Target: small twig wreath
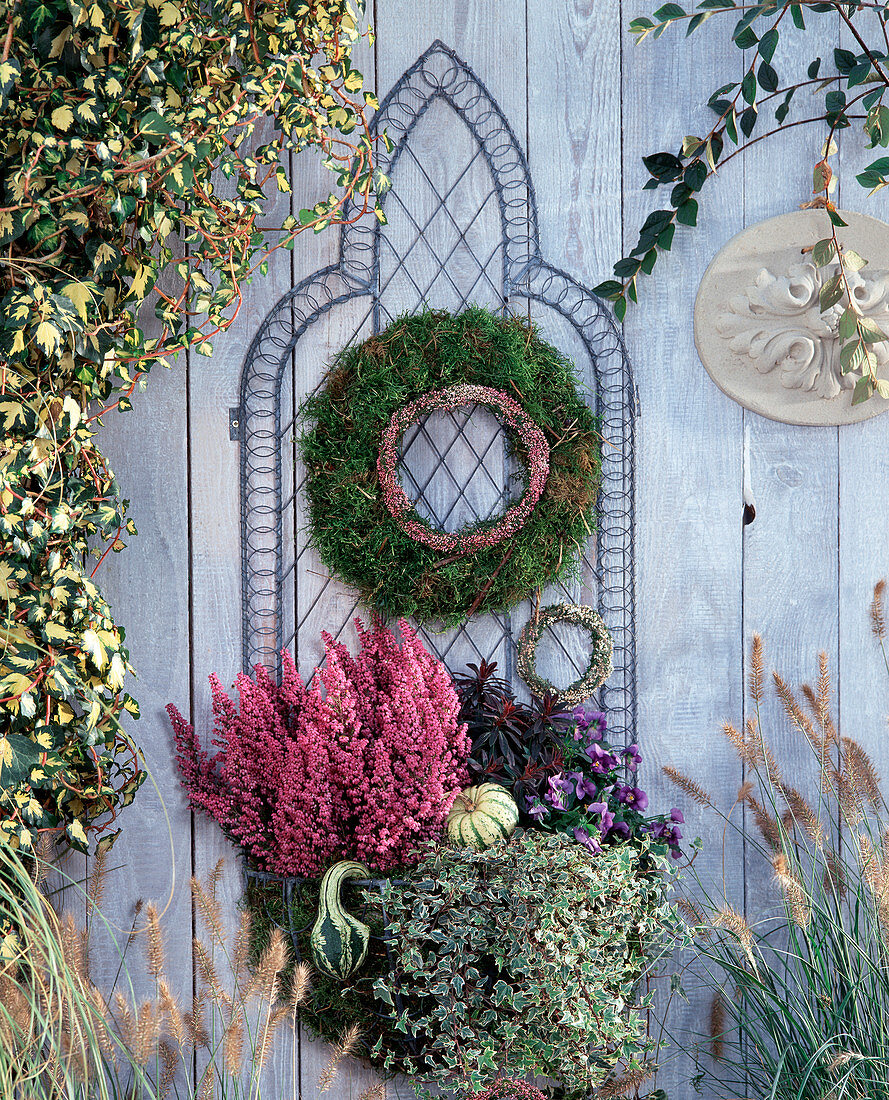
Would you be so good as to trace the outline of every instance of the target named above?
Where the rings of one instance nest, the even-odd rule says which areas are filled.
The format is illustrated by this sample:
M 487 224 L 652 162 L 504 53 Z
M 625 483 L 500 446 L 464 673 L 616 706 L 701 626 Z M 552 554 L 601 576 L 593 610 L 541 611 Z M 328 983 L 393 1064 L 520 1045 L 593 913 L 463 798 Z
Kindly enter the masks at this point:
M 589 698 L 593 693 L 610 675 L 613 669 L 613 645 L 611 637 L 600 615 L 591 606 L 559 604 L 549 606 L 533 616 L 523 628 L 518 644 L 517 667 L 519 674 L 537 696 L 548 694 L 558 697 L 562 704 L 569 706 L 576 705 Z M 588 631 L 591 641 L 590 656 L 588 666 L 580 678 L 566 688 L 557 688 L 536 672 L 536 649 L 543 630 L 557 622 L 565 622 L 579 626 Z
M 301 408 L 307 427 L 300 441 L 312 543 L 328 572 L 354 587 L 365 605 L 387 617 L 403 616 L 444 625 L 458 624 L 473 614 L 505 610 L 527 598 L 529 593 L 575 574 L 577 553 L 594 529 L 600 467 L 600 438 L 597 419 L 578 389 L 576 369 L 523 318 L 499 315 L 475 306 L 458 315 L 430 311 L 398 319 L 384 331 L 341 351 L 320 390 Z M 523 491 L 500 515 L 453 532 L 434 530 L 411 505 L 397 480 L 398 442 L 406 427 L 431 410 L 469 403 L 483 404 L 494 410 L 505 430 L 509 451 L 523 469 Z
M 401 529 L 412 538 L 440 552 L 468 553 L 493 546 L 516 533 L 524 524 L 542 494 L 549 470 L 549 447 L 542 432 L 515 400 L 495 389 L 463 383 L 426 394 L 395 412 L 383 434 L 377 465 L 378 474 L 386 507 Z M 434 410 L 451 410 L 470 404 L 484 405 L 497 411 L 501 419 L 518 437 L 528 464 L 528 484 L 522 497 L 504 513 L 494 525 L 480 525 L 461 534 L 453 534 L 432 528 L 418 519 L 409 518 L 415 506 L 407 497 L 397 478 L 398 444 L 406 429 L 427 413 Z

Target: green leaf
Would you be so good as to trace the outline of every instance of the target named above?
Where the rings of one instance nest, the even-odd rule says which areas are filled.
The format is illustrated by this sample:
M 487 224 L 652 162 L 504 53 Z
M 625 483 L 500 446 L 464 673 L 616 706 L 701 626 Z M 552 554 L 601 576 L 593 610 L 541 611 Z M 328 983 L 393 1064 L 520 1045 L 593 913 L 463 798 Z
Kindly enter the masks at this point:
M 868 261 L 861 257 L 858 253 L 853 250 L 847 249 L 842 252 L 842 261 L 844 266 L 848 269 L 856 272 L 862 269 L 867 265 Z
M 693 199 L 689 199 L 678 207 L 676 217 L 677 221 L 681 224 L 688 226 L 696 226 L 697 222 L 698 202 Z
M 857 380 L 853 391 L 852 402 L 852 406 L 862 403 L 867 400 L 873 395 L 874 389 L 874 383 L 870 375 L 866 374 Z
M 742 81 L 741 88 L 741 93 L 744 100 L 749 104 L 753 104 L 756 99 L 756 76 L 752 70 L 746 73 Z
M 139 123 L 139 132 L 145 137 L 152 139 L 162 138 L 168 136 L 175 128 L 169 120 L 154 110 L 149 110 L 141 119 Z
M 833 238 L 827 238 L 817 242 L 813 249 L 812 254 L 814 262 L 819 267 L 830 263 L 835 254 L 835 243 Z
M 840 341 L 844 343 L 854 337 L 857 332 L 857 325 L 858 315 L 848 308 L 847 308 L 840 317 L 838 325 L 838 334 Z
M 11 57 L 0 63 L 0 110 L 5 110 L 12 90 L 21 75 L 21 69 L 18 59 Z
M 771 62 L 779 39 L 779 32 L 777 27 L 773 26 L 761 37 L 758 47 L 758 52 L 765 62 Z
M 819 297 L 820 309 L 822 313 L 840 301 L 844 292 L 841 273 L 838 273 L 821 287 Z
M 778 76 L 774 68 L 768 63 L 764 61 L 759 67 L 757 75 L 758 83 L 763 90 L 769 93 L 777 91 L 779 84 Z

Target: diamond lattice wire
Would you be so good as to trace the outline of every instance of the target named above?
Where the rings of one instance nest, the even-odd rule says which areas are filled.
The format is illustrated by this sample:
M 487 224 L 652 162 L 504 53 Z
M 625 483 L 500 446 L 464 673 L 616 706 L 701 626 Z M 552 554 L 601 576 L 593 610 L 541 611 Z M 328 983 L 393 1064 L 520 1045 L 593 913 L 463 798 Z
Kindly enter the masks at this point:
M 282 644 L 296 650 L 301 668 L 307 672 L 322 658 L 321 629 L 350 643 L 351 619 L 359 609 L 354 594 L 327 573 L 309 544 L 302 471 L 296 452 L 299 404 L 320 382 L 332 353 L 353 339 L 364 339 L 402 314 L 428 308 L 459 310 L 471 303 L 526 313 L 543 322 L 543 336 L 576 359 L 581 377 L 589 381 L 603 429 L 603 478 L 598 545 L 592 536 L 581 550 L 577 578 L 542 594 L 543 602 L 588 602 L 601 609 L 615 638 L 616 672 L 601 694 L 616 736 L 632 734 L 635 711 L 632 569 L 633 391 L 628 362 L 617 329 L 601 304 L 568 276 L 541 260 L 536 229 L 536 210 L 526 162 L 506 120 L 477 77 L 447 48 L 436 42 L 401 79 L 384 102 L 379 117 L 394 145 L 380 163 L 395 185 L 386 197 L 387 226 L 366 218 L 345 229 L 340 262 L 302 281 L 273 308 L 247 354 L 241 395 L 245 663 L 273 664 Z M 426 519 L 450 529 L 496 514 L 521 490 L 496 423 L 483 424 L 486 412 L 434 416 L 405 434 L 401 482 Z M 476 617 L 456 631 L 422 630 L 425 642 L 456 672 L 472 661 L 496 659 L 507 676 L 513 674 L 514 638 L 532 610 L 529 603 L 508 615 Z M 558 632 L 549 648 L 554 682 L 569 682 L 586 664 L 586 640 Z

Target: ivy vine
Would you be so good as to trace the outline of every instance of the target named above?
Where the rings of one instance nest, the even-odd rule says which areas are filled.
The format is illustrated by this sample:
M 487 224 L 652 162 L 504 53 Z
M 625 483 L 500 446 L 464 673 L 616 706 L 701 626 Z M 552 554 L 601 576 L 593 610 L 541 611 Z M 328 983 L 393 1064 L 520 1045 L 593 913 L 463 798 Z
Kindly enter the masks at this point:
M 106 412 L 128 409 L 148 370 L 188 350 L 210 356 L 212 338 L 236 316 L 243 283 L 265 268 L 270 250 L 291 247 L 296 233 L 342 221 L 346 202 L 356 218 L 372 207 L 387 181 L 374 171 L 368 111 L 377 104 L 349 59 L 360 34 L 360 14 L 345 0 L 96 0 L 6 0 L 0 7 L 0 597 L 3 609 L 0 655 L 0 841 L 27 849 L 40 831 L 64 834 L 72 845 L 85 849 L 91 829 L 113 839 L 112 821 L 145 777 L 140 755 L 120 723 L 125 712 L 138 716 L 138 706 L 124 688 L 130 665 L 123 631 L 92 577 L 109 551 L 119 551 L 135 528 L 95 437 Z M 334 177 L 336 193 L 278 225 L 261 224 L 269 189 L 289 190 L 283 155 L 317 148 Z

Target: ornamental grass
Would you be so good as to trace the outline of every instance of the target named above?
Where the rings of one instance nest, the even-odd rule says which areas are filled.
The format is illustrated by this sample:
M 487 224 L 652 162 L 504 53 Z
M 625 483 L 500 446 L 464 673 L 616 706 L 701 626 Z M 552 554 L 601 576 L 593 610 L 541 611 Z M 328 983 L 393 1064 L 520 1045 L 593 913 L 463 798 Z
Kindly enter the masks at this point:
M 758 915 L 746 914 L 724 888 L 714 890 L 696 875 L 696 893 L 680 904 L 696 934 L 697 959 L 691 970 L 711 994 L 708 1037 L 695 1045 L 697 1069 L 694 1085 L 713 1088 L 718 1096 L 745 1096 L 759 1100 L 889 1100 L 889 812 L 874 765 L 860 742 L 842 735 L 831 714 L 831 684 L 826 655 L 821 653 L 816 683 L 795 694 L 778 673 L 772 673 L 772 687 L 780 701 L 790 735 L 812 752 L 812 782 L 784 774 L 780 759 L 764 733 L 761 711 L 766 690 L 762 642 L 753 638 L 750 684 L 751 716 L 742 731 L 728 723 L 723 730 L 745 768 L 746 779 L 728 812 L 719 811 L 702 785 L 673 768 L 664 769 L 688 796 L 717 813 L 728 835 L 740 839 L 772 883 L 771 894 L 757 901 Z M 886 659 L 886 628 L 883 607 L 884 581 L 877 585 L 871 612 L 874 636 Z
M 254 966 L 249 964 L 250 921 L 245 912 L 234 935 L 227 935 L 216 891 L 221 872 L 220 863 L 205 882 L 191 880 L 199 929 L 193 944 L 196 994 L 187 1006 L 179 1001 L 167 969 L 162 918 L 155 905 L 138 906 L 130 934 L 118 937 L 100 909 L 105 877 L 105 853 L 100 854 L 85 895 L 71 880 L 64 885 L 85 903 L 89 921 L 80 928 L 70 914 L 60 915 L 44 888 L 47 866 L 38 858 L 23 858 L 0 845 L 0 921 L 7 931 L 0 946 L 0 1097 L 11 1100 L 263 1100 L 262 1074 L 276 1042 L 290 1044 L 293 1066 L 297 1066 L 297 1015 L 311 988 L 308 969 L 297 965 L 286 984 L 281 980 L 287 954 L 281 932 L 272 935 Z M 112 988 L 100 988 L 91 972 L 90 946 L 95 933 L 110 938 L 121 960 Z M 340 1034 L 316 1085 L 320 1093 L 333 1085 L 341 1062 L 355 1049 L 357 1033 Z M 136 987 L 150 989 L 146 997 L 136 995 Z M 273 1100 L 285 1100 L 278 1086 Z M 294 1070 L 293 1100 L 298 1080 Z

